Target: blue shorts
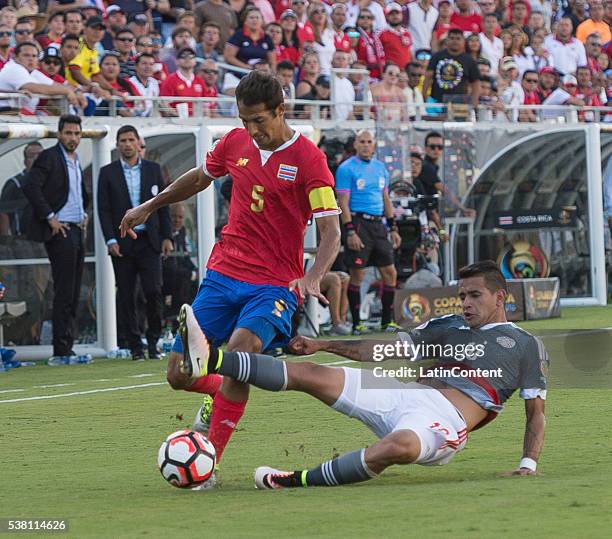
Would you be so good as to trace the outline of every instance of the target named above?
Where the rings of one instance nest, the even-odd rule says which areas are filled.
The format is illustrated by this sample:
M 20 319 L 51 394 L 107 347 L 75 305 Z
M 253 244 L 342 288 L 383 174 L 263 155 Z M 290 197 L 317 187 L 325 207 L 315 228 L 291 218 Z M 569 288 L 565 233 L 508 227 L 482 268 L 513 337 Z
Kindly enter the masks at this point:
M 235 329 L 244 328 L 257 335 L 262 342 L 262 350 L 286 344 L 291 336 L 291 319 L 297 308 L 297 294 L 282 286 L 252 284 L 240 281 L 208 269 L 192 304 L 194 314 L 201 328 L 216 346 L 226 343 Z M 183 345 L 177 333 L 172 351 L 183 354 Z

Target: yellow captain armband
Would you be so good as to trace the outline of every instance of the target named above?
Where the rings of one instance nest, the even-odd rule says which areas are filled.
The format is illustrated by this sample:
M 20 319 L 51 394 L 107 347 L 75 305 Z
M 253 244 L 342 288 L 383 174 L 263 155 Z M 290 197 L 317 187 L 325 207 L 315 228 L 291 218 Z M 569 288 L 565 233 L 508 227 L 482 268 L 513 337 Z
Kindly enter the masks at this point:
M 313 189 L 309 192 L 309 199 L 310 207 L 315 217 L 320 217 L 328 215 L 335 215 L 340 213 L 332 187 L 328 186 L 324 186 Z

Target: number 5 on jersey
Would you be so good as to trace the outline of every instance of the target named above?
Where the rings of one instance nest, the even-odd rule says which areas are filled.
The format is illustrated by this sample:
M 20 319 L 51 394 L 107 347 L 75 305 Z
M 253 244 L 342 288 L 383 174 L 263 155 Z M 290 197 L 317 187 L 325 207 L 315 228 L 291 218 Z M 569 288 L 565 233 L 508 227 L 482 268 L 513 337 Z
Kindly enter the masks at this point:
M 252 192 L 252 198 L 253 202 L 251 203 L 250 207 L 252 211 L 258 213 L 263 211 L 264 203 L 264 199 L 263 194 L 264 190 L 264 186 L 260 185 L 253 185 Z

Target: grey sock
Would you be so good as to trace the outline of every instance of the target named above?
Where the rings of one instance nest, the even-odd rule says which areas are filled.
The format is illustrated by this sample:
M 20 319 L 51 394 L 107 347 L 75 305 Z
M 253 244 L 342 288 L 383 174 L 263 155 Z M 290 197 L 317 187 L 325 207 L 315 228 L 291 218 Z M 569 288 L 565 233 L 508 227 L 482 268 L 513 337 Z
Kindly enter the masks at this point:
M 285 391 L 287 384 L 287 375 L 285 362 L 278 360 L 266 355 L 242 352 L 224 352 L 221 365 L 217 373 L 228 376 L 238 381 L 250 384 L 265 390 L 274 391 Z
M 376 477 L 376 474 L 370 470 L 365 462 L 365 449 L 361 449 L 345 454 L 326 462 L 315 468 L 308 470 L 305 479 L 305 486 L 333 486 L 361 482 Z

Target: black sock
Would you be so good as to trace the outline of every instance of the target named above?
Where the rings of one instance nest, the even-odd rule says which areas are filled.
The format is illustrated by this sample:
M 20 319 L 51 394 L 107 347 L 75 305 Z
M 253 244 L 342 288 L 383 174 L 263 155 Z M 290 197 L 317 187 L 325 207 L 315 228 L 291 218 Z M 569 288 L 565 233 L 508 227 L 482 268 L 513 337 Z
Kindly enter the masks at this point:
M 382 318 L 381 323 L 383 327 L 390 323 L 393 319 L 392 311 L 394 300 L 395 292 L 395 288 L 384 284 L 383 288 L 382 299 Z
M 360 292 L 360 287 L 352 284 L 349 284 L 347 293 L 349 302 L 349 305 L 353 322 L 353 328 L 357 327 L 360 323 L 360 303 L 361 299 Z
M 366 481 L 376 477 L 377 474 L 371 471 L 365 462 L 365 449 L 355 451 L 344 454 L 309 470 L 295 471 L 288 475 L 276 475 L 272 474 L 272 481 L 284 487 L 290 488 L 312 486 L 335 486 Z

